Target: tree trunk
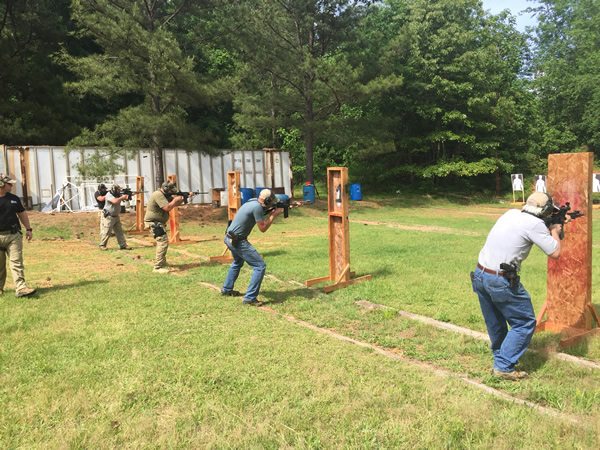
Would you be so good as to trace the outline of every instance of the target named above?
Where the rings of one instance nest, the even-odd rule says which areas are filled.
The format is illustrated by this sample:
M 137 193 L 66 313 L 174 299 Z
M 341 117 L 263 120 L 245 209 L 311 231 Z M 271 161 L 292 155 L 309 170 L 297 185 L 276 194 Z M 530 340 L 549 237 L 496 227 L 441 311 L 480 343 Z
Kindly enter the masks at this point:
M 314 117 L 312 96 L 306 96 L 305 111 L 305 144 L 306 166 L 306 181 L 314 185 L 313 147 L 314 138 L 313 123 Z
M 164 163 L 162 149 L 163 151 L 161 139 L 156 136 L 154 138 L 154 161 L 155 177 L 156 189 L 159 189 L 162 185 L 164 181 Z
M 165 178 L 164 169 L 164 163 L 162 149 L 163 151 L 163 146 L 162 139 L 156 133 L 153 138 L 154 144 L 154 158 L 155 180 L 156 185 L 155 188 L 159 189 L 163 183 Z M 154 111 L 157 115 L 160 115 L 160 97 L 156 96 L 152 96 L 152 107 Z M 152 80 L 154 80 L 154 76 L 152 76 Z

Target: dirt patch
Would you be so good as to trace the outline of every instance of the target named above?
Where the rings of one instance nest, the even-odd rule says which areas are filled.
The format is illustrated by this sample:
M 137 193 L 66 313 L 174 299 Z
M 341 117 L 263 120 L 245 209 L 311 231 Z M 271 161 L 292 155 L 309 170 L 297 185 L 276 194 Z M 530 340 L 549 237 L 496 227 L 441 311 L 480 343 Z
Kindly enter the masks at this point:
M 393 228 L 397 228 L 411 230 L 415 231 L 432 232 L 455 234 L 467 235 L 474 236 L 480 236 L 482 233 L 467 231 L 469 230 L 459 230 L 450 228 L 433 226 L 417 225 L 410 225 L 394 222 L 390 223 L 370 220 L 352 220 L 351 218 L 350 222 L 357 223 L 361 223 L 365 225 L 376 225 L 374 226 L 382 225 Z
M 97 211 L 72 213 L 68 212 L 48 213 L 42 213 L 38 211 L 27 211 L 28 215 L 32 223 L 37 226 L 48 227 L 56 227 L 60 229 L 68 229 L 81 230 L 76 237 L 81 239 L 93 229 L 97 235 L 99 227 L 99 214 Z M 217 224 L 222 225 L 226 220 L 227 212 L 226 208 L 217 208 L 213 209 L 210 205 L 187 205 L 179 208 L 180 219 L 192 221 L 200 225 L 208 224 L 210 225 Z M 119 215 L 124 229 L 129 229 L 135 226 L 136 218 L 135 211 Z

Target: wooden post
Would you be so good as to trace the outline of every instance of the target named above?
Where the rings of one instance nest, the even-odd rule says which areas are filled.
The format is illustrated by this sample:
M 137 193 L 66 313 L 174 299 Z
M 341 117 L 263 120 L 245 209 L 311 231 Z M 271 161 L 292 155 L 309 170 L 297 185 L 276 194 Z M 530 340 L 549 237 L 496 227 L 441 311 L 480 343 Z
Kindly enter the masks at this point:
M 179 245 L 187 242 L 189 240 L 183 241 L 180 236 L 179 225 L 179 207 L 174 207 L 169 213 L 169 220 L 170 230 L 169 245 Z M 168 175 L 168 181 L 177 184 L 177 175 Z
M 349 201 L 348 168 L 328 168 L 327 174 L 328 184 L 329 237 L 329 276 L 314 279 L 306 281 L 306 287 L 326 281 L 334 281 L 334 284 L 327 286 L 323 288 L 326 293 L 355 283 L 359 281 L 373 279 L 370 274 L 353 280 L 354 273 L 350 271 L 350 254 L 348 208 Z
M 228 202 L 228 215 L 229 225 L 233 220 L 241 205 L 240 176 L 240 171 L 228 171 L 227 176 Z M 227 255 L 228 249 L 226 246 L 224 252 L 220 255 L 216 256 L 212 256 L 208 259 L 211 261 L 217 261 L 223 264 L 229 264 L 233 262 L 233 258 L 231 255 Z
M 576 344 L 589 335 L 598 333 L 600 329 L 592 329 L 592 317 L 599 327 L 600 319 L 591 302 L 592 235 L 592 204 L 591 199 L 592 185 L 593 153 L 588 153 L 558 154 L 549 155 L 548 164 L 548 190 L 555 203 L 562 205 L 569 201 L 572 212 L 578 210 L 586 215 L 572 221 L 565 226 L 561 257 L 557 260 L 548 259 L 547 298 L 537 319 L 537 331 L 549 331 L 569 336 L 561 340 L 560 344 L 564 349 Z
M 144 217 L 145 213 L 144 200 L 144 177 L 140 176 L 136 176 L 136 187 L 135 191 L 139 192 L 136 196 L 136 218 L 135 229 L 128 230 L 128 234 L 134 235 L 137 234 L 147 234 L 150 232 L 148 230 L 144 230 Z

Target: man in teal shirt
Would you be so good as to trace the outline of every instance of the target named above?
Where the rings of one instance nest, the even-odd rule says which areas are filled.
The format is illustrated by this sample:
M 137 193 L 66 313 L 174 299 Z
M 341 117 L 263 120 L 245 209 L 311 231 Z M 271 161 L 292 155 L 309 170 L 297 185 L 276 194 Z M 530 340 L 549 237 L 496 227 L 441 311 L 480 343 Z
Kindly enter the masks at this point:
M 253 246 L 248 241 L 248 237 L 255 225 L 264 233 L 269 229 L 276 216 L 284 212 L 283 208 L 275 208 L 265 220 L 264 210 L 277 204 L 277 198 L 270 189 L 263 189 L 257 199 L 252 199 L 243 204 L 228 228 L 224 241 L 231 252 L 234 260 L 229 270 L 221 292 L 224 296 L 237 296 L 242 294 L 232 289 L 242 267 L 246 263 L 253 268 L 253 273 L 243 301 L 247 305 L 260 306 L 263 304 L 257 299 L 266 268 L 266 264 L 263 259 Z

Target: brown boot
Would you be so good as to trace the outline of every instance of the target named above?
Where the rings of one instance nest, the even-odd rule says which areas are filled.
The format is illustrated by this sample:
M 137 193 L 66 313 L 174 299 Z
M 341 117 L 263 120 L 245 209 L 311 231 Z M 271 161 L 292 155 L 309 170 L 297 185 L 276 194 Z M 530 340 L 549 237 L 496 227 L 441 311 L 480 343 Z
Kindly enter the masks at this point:
M 504 380 L 515 381 L 528 378 L 528 373 L 524 371 L 520 371 L 504 372 L 494 369 L 492 369 L 491 374 L 494 376 L 504 379 Z
M 36 289 L 26 288 L 24 288 L 16 292 L 16 297 L 23 297 L 32 295 L 36 293 Z

